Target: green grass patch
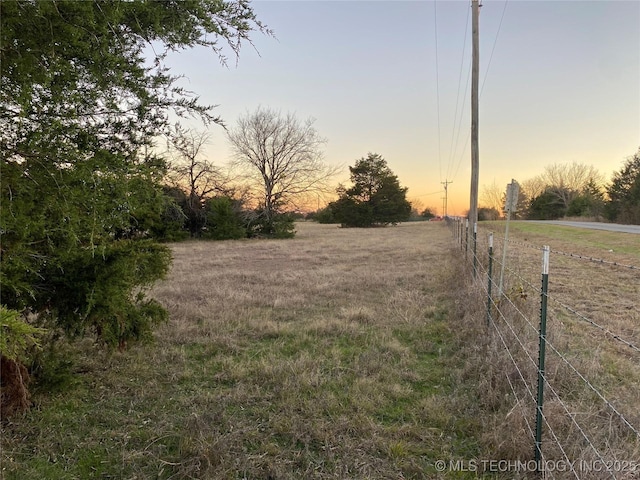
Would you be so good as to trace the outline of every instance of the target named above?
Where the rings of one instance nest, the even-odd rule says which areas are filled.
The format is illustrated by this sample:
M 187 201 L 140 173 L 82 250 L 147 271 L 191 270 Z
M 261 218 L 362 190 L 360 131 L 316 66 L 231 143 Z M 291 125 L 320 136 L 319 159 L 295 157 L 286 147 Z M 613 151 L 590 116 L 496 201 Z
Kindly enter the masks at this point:
M 529 242 L 540 244 L 547 243 L 554 249 L 554 240 L 563 246 L 571 245 L 575 251 L 566 253 L 581 253 L 581 248 L 600 250 L 605 257 L 611 251 L 631 255 L 640 261 L 640 242 L 637 234 L 604 231 L 600 230 L 522 221 L 511 221 L 510 226 L 510 234 L 514 234 L 519 238 Z M 479 225 L 492 229 L 497 233 L 503 235 L 506 222 L 483 222 Z

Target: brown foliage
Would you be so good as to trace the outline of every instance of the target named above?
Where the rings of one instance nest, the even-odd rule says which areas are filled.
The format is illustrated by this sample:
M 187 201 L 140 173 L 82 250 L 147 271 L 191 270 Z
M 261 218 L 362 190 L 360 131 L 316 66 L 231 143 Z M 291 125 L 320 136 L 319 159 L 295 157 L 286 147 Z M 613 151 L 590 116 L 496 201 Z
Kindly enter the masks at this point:
M 18 361 L 9 359 L 3 355 L 0 360 L 0 411 L 3 417 L 7 417 L 16 413 L 21 413 L 27 410 L 31 404 L 30 399 L 30 395 L 27 387 L 30 379 L 27 369 Z

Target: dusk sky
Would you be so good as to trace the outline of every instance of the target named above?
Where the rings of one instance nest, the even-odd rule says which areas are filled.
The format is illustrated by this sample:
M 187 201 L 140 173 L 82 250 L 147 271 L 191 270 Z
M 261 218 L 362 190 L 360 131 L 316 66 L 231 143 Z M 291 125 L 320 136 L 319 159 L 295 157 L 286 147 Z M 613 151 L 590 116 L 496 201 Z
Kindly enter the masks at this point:
M 371 152 L 383 155 L 403 186 L 409 187 L 408 196 L 441 213 L 444 180 L 449 180 L 449 214 L 461 214 L 469 207 L 471 18 L 470 1 L 297 1 L 253 1 L 256 16 L 275 32 L 275 38 L 254 34 L 255 51 L 249 44 L 244 46 L 237 63 L 231 58 L 227 69 L 209 52 L 199 48 L 170 56 L 168 64 L 174 72 L 187 75 L 182 85 L 199 95 L 202 103 L 220 105 L 215 111 L 231 127 L 239 117 L 261 106 L 294 113 L 301 119 L 316 118 L 315 128 L 328 140 L 324 153 L 326 163 L 344 166 L 344 172 L 335 182 L 348 182 L 348 166 Z M 480 189 L 494 182 L 505 186 L 513 178 L 520 182 L 540 174 L 548 164 L 574 162 L 595 166 L 608 180 L 640 146 L 640 1 L 552 1 L 484 0 L 480 15 Z M 208 158 L 222 165 L 230 159 L 230 151 L 223 128 L 213 126 Z

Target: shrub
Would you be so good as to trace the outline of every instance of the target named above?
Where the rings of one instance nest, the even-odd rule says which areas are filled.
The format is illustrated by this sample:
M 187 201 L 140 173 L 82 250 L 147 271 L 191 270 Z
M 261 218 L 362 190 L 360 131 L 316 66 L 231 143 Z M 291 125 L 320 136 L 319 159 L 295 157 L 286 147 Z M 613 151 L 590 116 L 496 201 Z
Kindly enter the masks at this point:
M 287 213 L 281 214 L 277 214 L 268 218 L 262 210 L 255 210 L 248 220 L 247 225 L 248 237 L 271 238 L 293 238 L 296 234 L 293 216 Z
M 246 238 L 248 232 L 243 224 L 242 214 L 239 202 L 231 198 L 225 196 L 209 198 L 205 203 L 206 228 L 202 236 L 205 238 L 209 238 L 217 240 Z

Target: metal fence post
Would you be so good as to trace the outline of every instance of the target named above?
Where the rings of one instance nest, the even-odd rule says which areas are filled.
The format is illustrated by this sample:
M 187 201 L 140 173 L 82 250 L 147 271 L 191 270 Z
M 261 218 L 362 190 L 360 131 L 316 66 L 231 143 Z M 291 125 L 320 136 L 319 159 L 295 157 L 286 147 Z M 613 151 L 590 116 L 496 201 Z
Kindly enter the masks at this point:
M 487 293 L 488 291 L 487 300 L 487 326 L 489 326 L 491 322 L 492 318 L 491 313 L 492 289 L 492 277 L 493 255 L 493 231 L 489 235 L 489 249 L 488 272 L 488 284 Z
M 469 226 L 469 221 L 470 220 L 466 219 L 465 224 L 465 258 L 467 258 L 468 250 L 468 246 Z
M 477 224 L 478 223 L 474 222 L 473 231 L 473 271 L 474 279 L 477 275 Z
M 536 422 L 535 455 L 534 456 L 538 470 L 540 470 L 542 457 L 541 445 L 542 441 L 543 402 L 544 398 L 544 384 L 546 337 L 546 327 L 547 311 L 548 289 L 549 261 L 549 246 L 543 246 L 543 258 L 542 279 L 539 336 L 538 380 L 537 391 Z

